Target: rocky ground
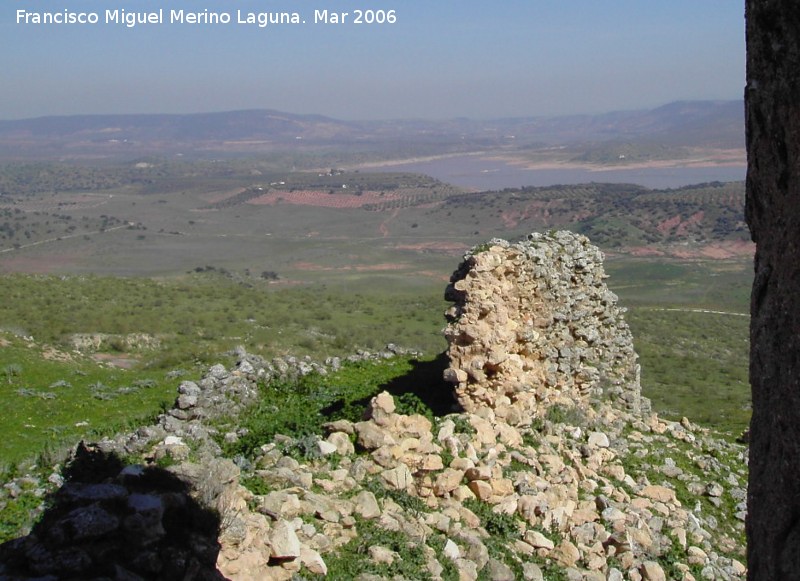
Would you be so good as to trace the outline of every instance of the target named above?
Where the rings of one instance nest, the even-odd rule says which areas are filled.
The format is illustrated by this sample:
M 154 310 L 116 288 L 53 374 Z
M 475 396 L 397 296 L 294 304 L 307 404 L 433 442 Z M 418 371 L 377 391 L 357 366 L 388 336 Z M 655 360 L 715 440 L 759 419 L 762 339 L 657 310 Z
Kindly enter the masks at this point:
M 283 437 L 264 445 L 252 465 L 243 470 L 231 460 L 218 457 L 218 448 L 203 426 L 204 408 L 196 403 L 246 391 L 260 373 L 244 358 L 234 371 L 215 366 L 201 383 L 184 382 L 177 406 L 156 425 L 97 445 L 105 451 L 140 455 L 143 461 L 169 457 L 175 462 L 167 471 L 193 483 L 193 497 L 219 512 L 220 529 L 217 568 L 230 579 L 288 579 L 325 574 L 331 566 L 362 578 L 543 579 L 744 579 L 743 543 L 746 449 L 716 438 L 686 420 L 679 423 L 632 416 L 609 406 L 557 406 L 525 427 L 500 422 L 489 408 L 437 418 L 433 423 L 424 416 L 396 414 L 392 396 L 385 392 L 372 399 L 363 422 L 336 422 L 307 450 L 305 459 L 285 453 L 292 441 Z M 101 486 L 77 496 L 61 521 L 49 525 L 69 533 L 4 546 L 4 562 L 10 562 L 9 551 L 24 550 L 30 564 L 18 578 L 62 571 L 65 564 L 53 558 L 53 551 L 96 544 L 97 539 L 125 528 L 130 514 L 166 514 L 171 503 L 162 494 L 148 492 L 140 510 L 121 486 L 132 477 L 130 465 Z M 156 540 L 168 529 L 150 517 L 147 537 Z M 368 529 L 375 544 L 356 551 L 361 530 Z M 52 571 L 35 560 L 60 565 Z M 149 578 L 146 571 L 134 569 L 130 573 Z M 410 574 L 405 560 L 420 568 Z
M 374 396 L 359 422 L 340 420 L 326 424 L 324 433 L 280 436 L 262 444 L 251 457 L 223 457 L 221 444 L 247 436 L 235 419 L 276 379 L 335 369 L 341 362 L 332 359 L 324 365 L 290 358 L 268 363 L 239 350 L 235 367 L 212 366 L 200 382 L 182 381 L 175 405 L 153 425 L 97 443 L 68 474 L 48 513 L 30 535 L 0 546 L 0 579 L 176 579 L 299 580 L 325 576 L 334 579 L 582 580 L 743 579 L 747 448 L 715 436 L 686 419 L 676 423 L 659 419 L 640 396 L 628 336 L 617 334 L 615 365 L 599 366 L 595 355 L 613 338 L 605 330 L 624 327 L 611 298 L 600 285 L 587 294 L 580 277 L 562 276 L 557 280 L 559 292 L 588 313 L 575 319 L 576 308 L 561 309 L 533 335 L 519 325 L 504 335 L 503 350 L 521 370 L 551 371 L 552 389 L 532 392 L 522 385 L 506 392 L 474 383 L 494 377 L 448 373 L 469 388 L 457 390 L 464 411 L 438 417 L 399 413 L 393 396 L 386 391 Z M 602 280 L 593 252 L 584 238 L 560 235 L 533 240 L 567 266 L 576 251 L 590 256 L 579 268 Z M 476 252 L 490 252 L 497 285 L 508 290 L 520 268 L 506 265 L 509 244 L 495 243 Z M 539 339 L 553 332 L 562 339 L 554 366 L 548 366 L 550 346 Z M 6 485 L 6 495 L 26 487 L 45 488 L 41 481 L 19 479 Z M 455 281 L 469 277 L 470 267 L 487 261 L 467 258 Z M 478 357 L 471 346 L 465 359 L 451 359 L 453 370 Z M 494 317 L 509 305 L 499 298 L 518 293 L 496 293 Z M 50 484 L 62 485 L 61 472 L 54 470 Z M 393 352 L 359 358 L 391 358 Z M 492 365 L 504 372 L 502 356 Z

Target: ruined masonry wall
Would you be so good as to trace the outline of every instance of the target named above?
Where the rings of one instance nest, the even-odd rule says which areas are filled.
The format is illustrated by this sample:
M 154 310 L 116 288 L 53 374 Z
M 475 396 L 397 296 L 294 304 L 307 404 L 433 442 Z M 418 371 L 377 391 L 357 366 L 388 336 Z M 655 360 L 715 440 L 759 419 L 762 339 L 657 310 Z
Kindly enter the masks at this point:
M 452 276 L 444 297 L 456 304 L 446 312 L 449 365 L 444 378 L 454 385 L 458 402 L 469 412 L 487 405 L 511 424 L 526 423 L 547 407 L 559 402 L 586 402 L 593 397 L 609 397 L 623 408 L 636 413 L 649 410 L 648 402 L 640 395 L 639 368 L 631 334 L 615 295 L 606 287 L 602 252 L 584 236 L 565 231 L 550 234 L 534 233 L 518 244 L 496 239 L 468 254 Z

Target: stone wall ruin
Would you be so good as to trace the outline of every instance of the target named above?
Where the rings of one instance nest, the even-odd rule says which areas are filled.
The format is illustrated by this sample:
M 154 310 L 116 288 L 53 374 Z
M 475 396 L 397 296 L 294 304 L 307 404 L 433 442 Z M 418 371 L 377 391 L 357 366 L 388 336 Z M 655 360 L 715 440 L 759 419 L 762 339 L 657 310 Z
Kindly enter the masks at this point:
M 606 396 L 633 413 L 642 413 L 643 401 L 640 393 L 639 368 L 630 331 L 617 304 L 617 296 L 606 287 L 602 252 L 584 236 L 565 231 L 550 234 L 532 233 L 526 240 L 513 244 L 501 239 L 494 239 L 468 253 L 451 278 L 444 297 L 456 304 L 446 312 L 449 367 L 444 373 L 445 379 L 454 385 L 457 399 L 464 409 L 471 412 L 482 406 L 493 408 L 498 416 L 513 424 L 528 423 L 541 409 L 562 401 L 585 402 L 594 397 Z

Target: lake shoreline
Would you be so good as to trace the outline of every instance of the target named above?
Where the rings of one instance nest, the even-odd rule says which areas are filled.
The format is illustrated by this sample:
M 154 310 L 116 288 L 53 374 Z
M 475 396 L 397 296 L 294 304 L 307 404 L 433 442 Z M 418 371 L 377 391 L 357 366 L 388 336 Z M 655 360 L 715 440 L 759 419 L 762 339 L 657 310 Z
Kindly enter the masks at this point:
M 419 157 L 412 160 L 399 160 L 361 164 L 356 169 L 375 171 L 403 171 L 426 174 L 445 182 L 474 191 L 524 187 L 537 187 L 585 183 L 600 180 L 606 182 L 636 184 L 655 189 L 674 188 L 699 183 L 718 181 L 744 181 L 746 170 L 746 162 L 733 151 L 719 151 L 708 155 L 682 159 L 662 160 L 616 165 L 601 165 L 559 160 L 535 161 L 521 159 L 517 156 L 493 152 L 479 152 Z

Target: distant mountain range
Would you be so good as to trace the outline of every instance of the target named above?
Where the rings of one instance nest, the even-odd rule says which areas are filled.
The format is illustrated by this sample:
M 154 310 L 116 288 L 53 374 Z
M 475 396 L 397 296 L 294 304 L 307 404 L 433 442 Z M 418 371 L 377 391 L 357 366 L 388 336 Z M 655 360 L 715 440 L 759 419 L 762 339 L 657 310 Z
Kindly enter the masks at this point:
M 395 146 L 434 148 L 442 153 L 501 147 L 522 148 L 534 146 L 617 141 L 657 143 L 669 146 L 709 147 L 731 149 L 744 148 L 743 107 L 742 101 L 686 101 L 671 103 L 651 110 L 621 111 L 595 115 L 577 115 L 557 117 L 533 117 L 480 120 L 461 118 L 438 120 L 345 121 L 318 115 L 300 115 L 271 110 L 253 110 L 191 114 L 84 115 L 44 117 L 0 122 L 0 157 L 102 155 L 158 153 L 245 152 L 330 147 L 380 150 Z

